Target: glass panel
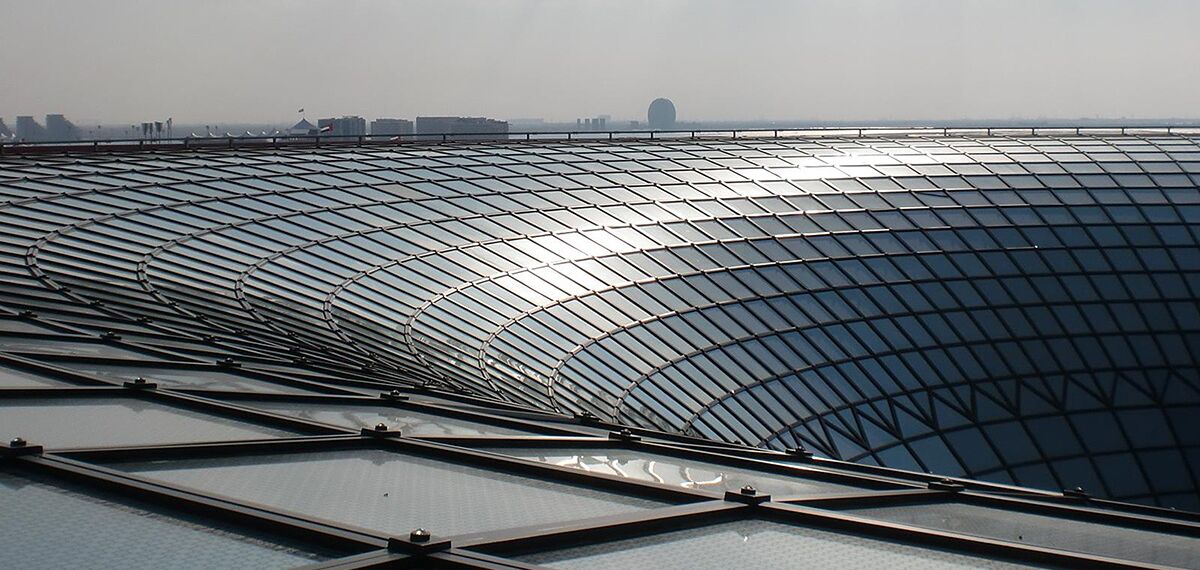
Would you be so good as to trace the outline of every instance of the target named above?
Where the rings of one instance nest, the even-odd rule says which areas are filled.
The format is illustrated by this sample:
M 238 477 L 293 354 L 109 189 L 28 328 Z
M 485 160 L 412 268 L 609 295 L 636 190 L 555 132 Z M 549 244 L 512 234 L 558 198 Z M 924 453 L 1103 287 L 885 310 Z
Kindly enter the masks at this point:
M 18 333 L 61 333 L 61 330 L 21 320 L 11 319 L 0 319 L 0 331 Z
M 912 525 L 1060 549 L 1170 566 L 1196 567 L 1200 550 L 1200 539 L 1195 538 L 1022 512 L 967 504 L 946 503 L 942 504 L 907 505 L 848 510 L 854 514 Z
M 144 360 L 153 360 L 152 356 L 131 350 L 98 342 L 74 341 L 34 338 L 0 337 L 0 350 L 11 352 L 28 352 L 33 353 L 90 356 Z
M 581 450 L 534 448 L 486 448 L 490 451 L 582 470 L 683 487 L 690 489 L 706 489 L 718 491 L 739 490 L 746 485 L 752 485 L 760 492 L 772 495 L 776 499 L 793 496 L 834 494 L 861 491 L 864 487 L 759 472 L 711 463 L 637 451 L 617 449 Z
M 191 515 L 175 516 L 155 507 L 100 493 L 72 484 L 49 484 L 16 474 L 0 473 L 0 556 L 5 568 L 110 568 L 133 569 L 188 568 L 281 568 L 309 564 L 330 558 L 332 553 L 314 553 L 225 530 L 229 524 L 202 519 Z
M 414 528 L 424 527 L 436 535 L 451 535 L 531 525 L 537 525 L 630 512 L 663 505 L 658 502 L 496 471 L 381 450 L 355 450 L 347 451 L 120 464 L 113 466 L 139 475 L 312 516 L 395 534 L 406 534 Z
M 236 401 L 237 404 L 255 407 L 270 411 L 334 425 L 356 429 L 365 427 L 372 428 L 379 423 L 384 423 L 391 429 L 399 429 L 404 435 L 493 435 L 497 436 L 520 435 L 529 435 L 531 432 L 492 426 L 486 424 L 384 406 L 356 405 L 324 405 L 309 403 L 275 402 L 269 401 Z
M 193 388 L 217 390 L 256 392 L 311 394 L 317 392 L 301 388 L 267 382 L 253 378 L 217 371 L 180 369 L 157 367 L 140 367 L 117 365 L 82 363 L 56 363 L 56 365 L 104 377 L 113 381 L 125 381 L 143 377 L 149 382 L 155 382 L 167 387 Z
M 0 387 L 28 387 L 59 386 L 72 385 L 69 383 L 65 382 L 33 373 L 4 366 L 0 366 Z
M 963 555 L 947 551 L 767 521 L 746 520 L 613 542 L 516 557 L 520 561 L 561 569 L 622 570 L 633 568 L 677 569 L 780 568 L 957 568 L 1020 568 L 1015 564 Z
M 191 442 L 256 439 L 291 436 L 298 433 L 253 424 L 134 398 L 91 398 L 62 397 L 58 398 L 0 398 L 0 433 L 6 438 L 21 436 L 32 444 L 53 448 L 167 444 Z

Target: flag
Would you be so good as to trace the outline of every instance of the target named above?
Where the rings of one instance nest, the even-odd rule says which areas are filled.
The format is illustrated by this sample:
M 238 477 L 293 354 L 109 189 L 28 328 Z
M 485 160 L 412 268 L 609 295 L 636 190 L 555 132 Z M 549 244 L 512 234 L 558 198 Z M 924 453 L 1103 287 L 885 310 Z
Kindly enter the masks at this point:
M 326 125 L 328 126 L 321 127 L 319 130 L 320 134 L 321 133 L 329 132 L 333 130 L 333 125 Z
M 300 108 L 297 112 L 300 113 L 304 113 L 304 108 Z

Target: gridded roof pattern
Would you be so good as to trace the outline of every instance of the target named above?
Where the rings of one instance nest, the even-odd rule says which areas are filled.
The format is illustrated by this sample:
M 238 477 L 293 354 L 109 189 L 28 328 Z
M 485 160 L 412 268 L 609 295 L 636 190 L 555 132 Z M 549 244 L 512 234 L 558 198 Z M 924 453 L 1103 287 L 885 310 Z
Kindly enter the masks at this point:
M 861 564 L 1196 565 L 1196 515 L 1114 502 L 1101 497 L 1198 510 L 1200 378 L 1194 355 L 1200 352 L 1200 145 L 1184 135 L 963 136 L 948 135 L 374 145 L 0 157 L 0 436 L 21 437 L 0 460 L 8 501 L 43 501 L 50 488 L 136 510 L 121 497 L 161 497 L 162 519 L 197 533 L 199 549 L 234 541 L 265 561 L 508 567 L 601 567 L 665 559 L 695 568 L 738 552 L 775 563 L 855 559 Z M 1163 547 L 1114 551 L 1104 537 L 1141 533 Z M 29 524 L 53 524 L 55 510 L 23 509 Z M 251 525 L 213 531 L 192 513 Z M 972 524 L 978 512 L 1000 512 L 1012 526 Z M 1070 531 L 1038 535 L 1045 519 L 1066 524 Z M 430 526 L 432 540 L 407 535 L 416 526 Z

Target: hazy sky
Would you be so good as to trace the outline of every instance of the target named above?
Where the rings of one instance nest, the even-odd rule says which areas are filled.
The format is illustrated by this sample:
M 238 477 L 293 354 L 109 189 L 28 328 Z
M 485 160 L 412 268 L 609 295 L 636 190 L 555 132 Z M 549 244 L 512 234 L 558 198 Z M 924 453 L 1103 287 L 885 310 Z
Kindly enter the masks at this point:
M 0 117 L 61 112 L 80 122 L 127 122 L 174 117 L 177 122 L 292 121 L 301 106 L 310 118 L 340 114 L 408 117 L 433 114 L 463 114 L 564 120 L 607 113 L 617 118 L 643 118 L 648 101 L 663 95 L 675 101 L 681 120 L 1080 117 L 1200 117 L 1200 1 L 1196 0 L 428 0 L 0 0 Z

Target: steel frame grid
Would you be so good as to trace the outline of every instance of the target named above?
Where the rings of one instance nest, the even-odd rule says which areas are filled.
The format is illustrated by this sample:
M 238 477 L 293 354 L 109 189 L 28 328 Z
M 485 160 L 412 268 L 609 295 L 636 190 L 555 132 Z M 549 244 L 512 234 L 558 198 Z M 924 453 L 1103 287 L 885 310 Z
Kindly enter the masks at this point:
M 619 141 L 700 139 L 716 140 L 746 138 L 775 138 L 842 136 L 861 138 L 872 136 L 952 136 L 956 135 L 1013 136 L 1112 134 L 1126 135 L 1139 133 L 1171 135 L 1200 132 L 1200 126 L 1178 125 L 1080 127 L 1076 126 L 1028 126 L 996 127 L 983 125 L 955 127 L 922 126 L 918 127 L 824 127 L 701 129 L 640 131 L 560 131 L 386 135 L 296 135 L 217 137 L 191 137 L 168 139 L 125 139 L 70 142 L 0 142 L 0 154 L 76 154 L 129 151 L 143 151 L 216 148 L 252 150 L 277 149 L 280 144 L 318 148 L 322 145 L 359 147 L 376 145 L 395 146 L 406 144 L 459 144 L 475 146 L 523 141 Z M 470 137 L 489 137 L 485 139 L 474 139 Z
M 897 471 L 893 471 L 882 468 L 868 466 L 850 465 L 845 465 L 844 469 L 866 474 L 895 475 L 906 476 L 912 479 L 923 479 L 932 480 L 937 479 L 933 476 L 925 477 L 921 477 Z M 988 487 L 996 492 L 1002 492 L 1006 489 L 1010 492 L 1019 492 L 1040 495 L 1042 501 L 1050 500 L 1052 494 L 1045 492 L 1037 492 L 1029 490 L 1020 490 L 1011 486 L 997 485 L 992 484 Z M 710 443 L 706 445 L 699 440 L 680 438 L 680 443 L 675 443 L 682 449 L 686 448 L 688 449 L 715 446 L 718 452 L 722 451 L 722 445 Z M 471 440 L 476 438 L 422 438 L 429 441 L 442 441 L 443 443 L 466 444 L 473 444 Z M 1153 516 L 1160 513 L 1160 509 L 1156 509 L 1152 507 L 1121 506 L 1120 508 L 1131 511 L 1135 511 Z M 756 455 L 760 452 L 753 452 L 730 446 L 723 446 L 724 453 L 743 455 Z M 457 399 L 465 402 L 469 402 L 473 400 L 472 396 L 464 395 L 451 395 L 438 391 L 439 397 Z M 993 146 L 1013 145 L 1017 144 L 1021 141 L 1016 141 L 1002 138 L 995 141 L 989 141 Z M 163 335 L 170 335 L 172 331 L 176 331 L 182 336 L 186 337 L 188 333 L 183 332 L 183 329 L 176 329 L 172 327 L 165 327 L 163 331 Z M 1140 168 L 1146 167 L 1144 172 L 1149 172 L 1153 169 L 1148 168 L 1147 165 L 1152 166 L 1159 163 L 1149 163 L 1142 161 L 1130 163 Z M 550 438 L 538 438 L 533 440 L 528 440 L 524 443 L 529 444 L 538 445 L 544 443 L 548 444 Z M 36 355 L 30 354 L 31 357 L 48 361 L 53 361 L 56 357 L 48 355 Z M 753 151 L 753 146 L 739 141 L 734 147 Z M 1183 219 L 1179 206 L 1174 204 L 1167 207 L 1174 209 L 1175 215 L 1178 219 Z M 110 313 L 109 307 L 87 307 L 86 312 L 94 313 L 97 308 Z M 612 442 L 602 440 L 598 440 L 592 445 L 599 446 L 606 444 L 611 446 Z M 1165 158 L 1160 163 L 1166 165 L 1177 159 Z M 203 396 L 220 396 L 223 394 L 215 393 L 207 394 L 202 393 L 194 395 Z M 951 231 L 958 235 L 962 236 L 962 230 L 955 228 L 950 228 Z M 954 194 L 955 190 L 944 190 L 940 192 L 946 195 Z M 1080 218 L 1074 213 L 1070 213 L 1074 218 L 1075 223 L 1081 223 Z M 1003 255 L 1011 257 L 1010 249 L 1000 251 Z M 176 391 L 182 393 L 203 392 L 201 391 L 193 391 L 184 389 Z M 1068 172 L 1067 176 L 1073 179 L 1077 179 L 1077 174 Z M 1068 250 L 1066 254 L 1077 259 L 1077 257 L 1074 252 Z M 1143 271 L 1146 269 L 1143 261 L 1139 259 L 1136 261 L 1140 264 Z M 234 346 L 229 347 L 231 352 L 236 351 L 242 347 Z M 417 390 L 406 389 L 402 390 L 407 393 L 417 393 Z M 1096 504 L 1107 504 L 1107 502 L 1098 500 L 1091 500 Z M 732 172 L 736 169 L 731 166 L 726 166 L 725 169 Z M 915 196 L 919 196 L 918 192 L 909 190 L 909 193 Z M 157 322 L 148 324 L 156 328 L 160 328 Z M 1184 514 L 1171 515 L 1180 518 L 1187 518 Z M 652 183 L 648 183 L 644 188 L 648 188 L 655 187 Z M 369 383 L 371 387 L 376 387 L 380 385 L 379 383 Z M 121 183 L 126 184 L 132 182 L 132 180 L 126 179 Z M 1057 279 L 1061 279 L 1059 275 L 1047 275 Z M 634 430 L 643 433 L 654 433 L 644 430 Z M 630 187 L 635 189 L 644 187 L 635 185 Z M 1109 275 L 1118 276 L 1118 273 L 1114 271 Z M 113 313 L 119 318 L 123 315 L 120 313 Z M 815 463 L 819 464 L 825 462 L 818 459 Z M 925 178 L 932 179 L 937 178 L 933 176 L 926 176 Z M 500 416 L 511 420 L 511 417 L 505 415 Z M 1200 160 L 1200 158 L 1194 157 L 1188 157 L 1194 160 Z M 726 183 L 718 182 L 712 183 L 721 185 Z M 919 281 L 910 280 L 909 283 L 916 283 Z M 1002 176 L 998 171 L 994 173 L 998 176 Z M 128 319 L 131 321 L 135 321 L 137 317 Z M 237 329 L 229 329 L 230 334 Z M 832 235 L 840 232 L 827 232 Z M 725 243 L 719 240 L 712 243 Z M 856 194 L 845 194 L 845 196 L 853 196 Z M 929 270 L 929 265 L 925 264 L 926 270 Z M 835 292 L 840 298 L 843 294 Z M 1076 499 L 1065 499 L 1065 501 L 1073 501 Z M 4 184 L 4 180 L 0 180 L 0 185 Z M 1128 290 L 1128 283 L 1123 286 Z M 1140 210 L 1142 206 L 1134 206 Z M 1112 183 L 1116 188 L 1117 182 Z M 162 364 L 169 365 L 173 363 L 162 363 Z M 570 149 L 570 145 L 563 147 Z M 1168 155 L 1164 150 L 1164 157 Z M 1040 176 L 1038 173 L 1033 176 L 1036 177 Z M 869 268 L 868 271 L 874 271 L 874 269 Z M 689 224 L 695 226 L 690 222 L 684 222 Z M 1106 252 L 1104 257 L 1109 257 Z M 716 201 L 721 202 L 720 197 Z M 1174 318 L 1173 314 L 1168 318 Z M 236 395 L 231 399 L 237 399 Z M 753 198 L 748 201 L 754 202 Z M 835 285 L 831 290 L 836 289 Z M 1154 170 L 1159 170 L 1156 166 Z M 1013 223 L 1010 218 L 1009 223 Z M 990 163 L 980 163 L 983 164 L 992 164 Z M 914 311 L 913 314 L 919 314 Z M 614 424 L 608 424 L 610 427 Z M 752 410 L 750 413 L 755 414 Z M 519 409 L 515 407 L 511 409 Z M 287 339 L 280 339 L 286 341 Z M 369 387 L 365 385 L 362 387 Z M 1024 231 L 1023 229 L 1018 231 Z M 1112 263 L 1110 259 L 1109 263 Z M 186 352 L 179 354 L 185 354 Z M 974 319 L 974 317 L 969 318 Z
M 480 568 L 502 563 L 518 568 L 533 567 L 474 553 L 470 548 L 513 550 L 551 542 L 560 547 L 575 541 L 615 540 L 690 526 L 703 526 L 728 519 L 736 512 L 793 523 L 816 520 L 823 528 L 839 528 L 868 535 L 1035 562 L 1078 567 L 1154 567 L 1084 555 L 840 515 L 831 511 L 796 511 L 783 502 L 762 503 L 763 510 L 737 501 L 722 500 L 719 494 L 588 472 L 438 443 L 435 438 L 360 435 L 346 428 L 343 435 L 223 443 L 219 442 L 116 448 L 63 449 L 11 459 L 56 473 L 103 484 L 105 488 L 143 495 L 148 493 L 177 507 L 202 510 L 207 514 L 264 524 L 275 533 L 315 538 L 330 544 L 379 544 L 388 538 L 377 533 L 244 501 L 225 498 L 103 467 L 110 462 L 266 454 L 270 455 L 348 449 L 388 449 L 478 465 L 501 466 L 505 470 L 621 492 L 691 501 L 682 505 L 557 525 L 548 530 L 546 525 L 449 537 L 454 548 L 444 553 L 427 554 L 431 560 Z M 1121 525 L 1200 535 L 1200 524 L 1135 514 L 1109 512 L 1046 503 L 1039 493 L 1031 493 L 1036 500 L 952 490 L 896 489 L 865 491 L 834 497 L 784 499 L 799 504 L 874 504 L 937 500 L 957 501 L 963 498 L 1009 508 L 1019 503 L 1022 509 L 1034 508 Z M 580 448 L 621 446 L 730 465 L 772 466 L 766 463 L 709 451 L 702 452 L 669 443 L 587 437 L 536 437 L 522 438 L 494 438 L 497 443 L 533 446 L 572 443 Z M 313 567 L 380 567 L 401 561 L 396 552 L 367 552 Z M 53 388 L 45 389 L 12 389 L 14 393 L 84 395 L 101 391 L 147 393 L 138 389 L 101 389 Z M 247 409 L 242 419 L 268 424 L 274 421 L 273 414 Z M 842 474 L 842 480 L 857 478 L 865 485 L 879 484 L 879 479 Z M 215 401 L 203 401 L 212 408 L 230 412 L 241 410 Z M 312 429 L 326 428 L 322 423 L 292 419 L 292 423 L 305 424 Z M 333 403 L 344 402 L 347 397 L 317 397 L 308 400 L 328 399 Z M 191 404 L 205 399 L 189 397 Z M 778 471 L 796 476 L 797 471 Z M 809 478 L 817 471 L 805 470 Z M 0 391 L 0 402 L 8 391 Z
M 457 551 L 482 548 L 486 551 L 525 549 L 548 544 L 563 547 L 574 543 L 612 540 L 717 523 L 740 515 L 772 519 L 790 523 L 810 522 L 821 528 L 838 528 L 865 535 L 948 548 L 952 550 L 1075 567 L 1157 567 L 994 540 L 933 531 L 823 511 L 797 510 L 782 503 L 764 503 L 758 508 L 735 501 L 724 501 L 673 488 L 616 478 L 613 482 L 628 492 L 632 488 L 700 498 L 700 502 L 564 524 L 479 533 L 449 538 L 454 546 L 446 562 L 467 563 Z M 144 498 L 149 495 L 176 508 L 182 507 L 268 529 L 273 533 L 313 539 L 332 545 L 378 546 L 387 538 L 378 533 L 239 500 L 232 500 L 82 462 L 142 459 L 161 459 L 267 453 L 272 454 L 325 450 L 382 447 L 411 442 L 365 436 L 347 439 L 298 439 L 274 442 L 247 442 L 239 444 L 197 444 L 119 449 L 64 450 L 60 453 L 20 457 L 22 467 L 30 464 L 58 475 L 67 475 Z M 395 552 L 364 553 L 313 567 L 336 568 L 351 562 L 364 568 L 396 563 Z M 874 498 L 887 505 L 889 497 L 954 497 L 953 491 L 910 491 L 906 492 L 865 492 L 844 497 L 839 501 L 864 501 Z M 420 445 L 422 450 L 463 460 L 461 448 Z M 554 471 L 564 475 L 572 472 L 537 468 L 537 463 L 525 465 L 541 475 Z M 578 482 L 602 483 L 594 473 L 576 477 Z M 513 468 L 524 462 L 504 457 L 501 462 Z M 1117 516 L 1124 523 L 1141 522 L 1140 517 Z M 1168 522 L 1155 519 L 1154 524 L 1180 530 Z M 448 555 L 430 554 L 439 560 Z M 1195 524 L 1187 529 L 1196 534 Z M 399 446 L 409 452 L 413 447 Z
M 436 398 L 471 404 L 478 407 L 460 409 L 430 400 L 409 400 L 410 395 L 419 398 L 435 394 L 426 387 L 398 387 L 373 397 L 342 389 L 337 383 L 358 384 L 339 377 L 335 383 L 302 381 L 266 371 L 237 369 L 237 373 L 274 383 L 325 390 L 325 393 L 289 394 L 208 390 L 183 387 L 167 388 L 124 386 L 138 391 L 208 398 L 207 404 L 219 404 L 219 408 L 238 418 L 267 415 L 287 419 L 290 425 L 304 425 L 350 433 L 358 433 L 352 429 L 238 405 L 237 400 L 265 400 L 285 402 L 318 402 L 389 407 L 519 429 L 548 435 L 571 435 L 586 437 L 627 428 L 635 438 L 644 435 L 682 444 L 732 451 L 738 450 L 737 446 L 636 427 L 630 428 L 607 422 L 580 417 L 569 418 L 452 393 L 436 392 Z M 32 353 L 24 355 L 0 352 L 0 363 L 71 383 L 94 387 L 121 388 L 123 384 L 53 364 L 59 361 L 75 361 L 130 366 L 132 370 L 140 366 L 179 368 L 185 370 L 230 372 L 229 368 L 189 361 L 133 361 L 121 358 L 77 357 L 55 354 Z M 122 393 L 118 392 L 83 391 L 69 387 L 2 387 L 0 397 L 23 397 L 47 395 Z M 463 436 L 420 436 L 425 439 L 457 440 Z M 366 382 L 367 387 L 390 388 L 389 384 Z M 21 333 L 10 333 L 11 337 L 22 337 Z M 487 413 L 485 408 L 503 413 Z M 57 337 L 70 340 L 76 336 Z

